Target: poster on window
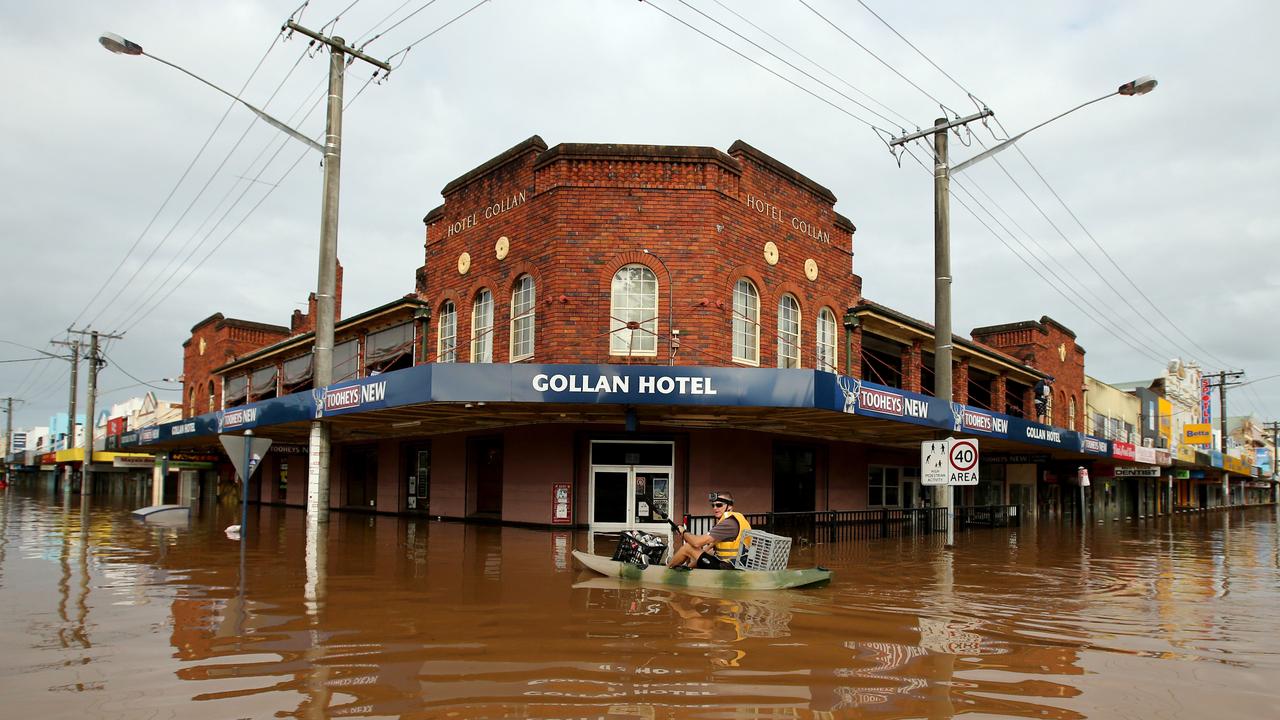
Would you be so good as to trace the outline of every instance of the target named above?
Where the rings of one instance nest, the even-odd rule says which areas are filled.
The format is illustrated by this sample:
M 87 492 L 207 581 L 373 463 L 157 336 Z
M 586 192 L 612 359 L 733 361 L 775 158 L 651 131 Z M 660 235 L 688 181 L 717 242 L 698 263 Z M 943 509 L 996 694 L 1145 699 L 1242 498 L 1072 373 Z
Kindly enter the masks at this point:
M 635 479 L 635 493 L 637 497 L 643 496 L 647 494 L 647 476 L 637 475 Z
M 662 476 L 655 476 L 652 481 L 652 498 L 656 501 L 662 500 L 663 501 L 669 500 L 668 491 L 669 493 L 669 478 Z M 663 513 L 665 517 L 665 509 Z

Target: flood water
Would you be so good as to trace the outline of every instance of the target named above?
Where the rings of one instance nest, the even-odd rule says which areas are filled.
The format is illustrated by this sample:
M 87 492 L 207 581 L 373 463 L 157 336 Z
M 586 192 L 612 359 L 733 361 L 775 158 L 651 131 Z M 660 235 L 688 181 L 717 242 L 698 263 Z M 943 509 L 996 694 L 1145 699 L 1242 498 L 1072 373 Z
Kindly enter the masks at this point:
M 1274 506 L 1078 528 L 1049 523 L 959 533 L 952 553 L 932 538 L 810 546 L 793 551 L 792 565 L 820 563 L 836 571 L 828 586 L 793 591 L 720 593 L 641 587 L 593 576 L 575 567 L 569 550 L 587 545 L 587 535 L 335 512 L 309 574 L 305 513 L 298 509 L 252 507 L 245 551 L 222 530 L 239 521 L 238 508 L 222 508 L 179 528 L 157 528 L 130 519 L 132 504 L 95 497 L 89 504 L 14 488 L 0 492 L 0 700 L 4 717 L 171 718 L 373 717 L 437 718 L 943 718 L 947 717 L 1122 718 L 1280 718 L 1280 527 Z

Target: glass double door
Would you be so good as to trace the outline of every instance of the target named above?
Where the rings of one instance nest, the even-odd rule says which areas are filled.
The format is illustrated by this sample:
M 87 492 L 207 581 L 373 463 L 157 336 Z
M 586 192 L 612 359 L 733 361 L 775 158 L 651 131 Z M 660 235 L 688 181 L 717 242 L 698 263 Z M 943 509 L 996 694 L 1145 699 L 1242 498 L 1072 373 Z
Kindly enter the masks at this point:
M 650 466 L 598 466 L 592 466 L 590 509 L 590 524 L 592 530 L 609 532 L 627 529 L 636 529 L 665 534 L 669 527 L 666 521 L 671 512 L 673 492 L 671 468 Z

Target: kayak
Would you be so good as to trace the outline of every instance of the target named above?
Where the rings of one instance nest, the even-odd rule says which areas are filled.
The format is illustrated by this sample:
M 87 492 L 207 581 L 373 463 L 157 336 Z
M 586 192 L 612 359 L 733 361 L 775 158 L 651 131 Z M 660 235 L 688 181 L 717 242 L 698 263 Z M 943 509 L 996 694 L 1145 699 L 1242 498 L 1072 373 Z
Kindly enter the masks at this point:
M 679 570 L 657 565 L 642 568 L 632 563 L 618 561 L 574 550 L 573 555 L 583 566 L 602 575 L 650 584 L 702 588 L 734 588 L 752 590 L 766 590 L 802 587 L 830 580 L 832 572 L 824 568 L 798 568 L 773 571 L 692 569 Z

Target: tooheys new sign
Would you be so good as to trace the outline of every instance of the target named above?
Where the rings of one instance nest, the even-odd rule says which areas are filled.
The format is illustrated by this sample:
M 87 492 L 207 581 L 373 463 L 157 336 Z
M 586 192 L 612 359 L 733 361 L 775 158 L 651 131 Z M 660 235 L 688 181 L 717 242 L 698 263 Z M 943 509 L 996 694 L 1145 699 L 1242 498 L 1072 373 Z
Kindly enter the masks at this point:
M 947 403 L 934 398 L 853 378 L 828 376 L 824 374 L 821 378 L 833 377 L 836 384 L 831 393 L 821 384 L 816 392 L 817 399 L 834 399 L 836 408 L 848 413 L 888 419 L 945 429 L 953 429 L 952 411 Z

